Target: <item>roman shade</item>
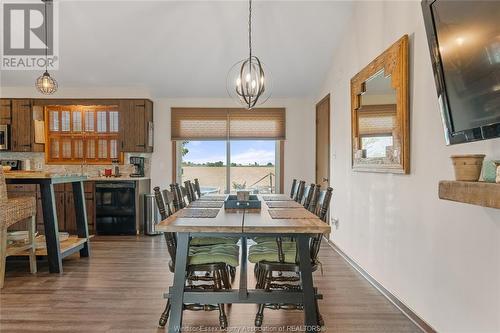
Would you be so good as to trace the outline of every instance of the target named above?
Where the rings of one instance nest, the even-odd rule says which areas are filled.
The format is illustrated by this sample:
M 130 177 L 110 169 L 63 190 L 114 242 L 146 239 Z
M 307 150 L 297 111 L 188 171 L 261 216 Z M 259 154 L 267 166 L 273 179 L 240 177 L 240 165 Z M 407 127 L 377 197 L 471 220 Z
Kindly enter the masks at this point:
M 363 106 L 358 109 L 358 131 L 360 136 L 367 136 L 392 134 L 396 127 L 396 107 L 395 103 L 390 105 L 377 105 Z
M 238 108 L 225 109 L 219 108 L 171 108 L 171 138 L 173 141 L 182 140 L 215 140 L 256 139 L 285 140 L 286 136 L 286 117 L 284 108 L 261 108 L 249 110 Z

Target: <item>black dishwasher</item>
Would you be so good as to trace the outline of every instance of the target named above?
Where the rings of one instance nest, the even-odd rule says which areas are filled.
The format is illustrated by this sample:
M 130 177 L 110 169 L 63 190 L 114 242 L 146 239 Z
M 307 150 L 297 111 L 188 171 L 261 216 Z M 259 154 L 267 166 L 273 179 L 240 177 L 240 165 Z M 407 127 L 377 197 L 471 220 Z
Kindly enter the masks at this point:
M 129 235 L 136 234 L 136 214 L 135 185 L 135 181 L 105 181 L 103 182 L 96 182 L 95 186 L 96 196 L 95 200 L 96 210 L 96 233 L 102 235 Z

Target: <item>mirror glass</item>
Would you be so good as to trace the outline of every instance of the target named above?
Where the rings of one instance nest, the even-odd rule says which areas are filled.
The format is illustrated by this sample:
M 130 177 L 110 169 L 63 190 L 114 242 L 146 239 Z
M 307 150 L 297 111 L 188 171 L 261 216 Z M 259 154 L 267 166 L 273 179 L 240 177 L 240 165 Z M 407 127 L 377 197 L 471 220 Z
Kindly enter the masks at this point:
M 391 75 L 386 75 L 383 69 L 363 82 L 362 92 L 359 98 L 359 108 L 356 110 L 357 132 L 356 148 L 354 152 L 354 157 L 355 163 L 364 164 L 374 164 L 391 165 L 400 163 L 400 145 L 399 132 L 397 124 L 397 100 L 396 90 L 392 85 L 392 80 Z

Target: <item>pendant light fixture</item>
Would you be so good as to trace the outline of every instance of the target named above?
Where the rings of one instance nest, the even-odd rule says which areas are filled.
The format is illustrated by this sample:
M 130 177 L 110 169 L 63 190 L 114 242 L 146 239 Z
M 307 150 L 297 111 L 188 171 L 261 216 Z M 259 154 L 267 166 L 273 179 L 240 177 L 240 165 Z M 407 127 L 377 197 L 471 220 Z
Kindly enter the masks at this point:
M 249 110 L 265 102 L 270 96 L 270 82 L 264 71 L 264 66 L 260 59 L 252 53 L 252 0 L 249 0 L 248 38 L 249 53 L 248 57 L 235 64 L 230 70 L 227 77 L 226 88 L 230 96 L 236 99 Z
M 47 3 L 52 3 L 52 0 L 41 0 L 44 4 L 44 13 L 45 35 L 45 42 L 46 46 L 45 51 L 45 64 L 46 70 L 41 76 L 37 78 L 35 85 L 37 90 L 41 93 L 46 95 L 50 95 L 56 92 L 58 88 L 57 82 L 48 72 L 48 33 L 47 28 L 48 24 L 47 17 Z

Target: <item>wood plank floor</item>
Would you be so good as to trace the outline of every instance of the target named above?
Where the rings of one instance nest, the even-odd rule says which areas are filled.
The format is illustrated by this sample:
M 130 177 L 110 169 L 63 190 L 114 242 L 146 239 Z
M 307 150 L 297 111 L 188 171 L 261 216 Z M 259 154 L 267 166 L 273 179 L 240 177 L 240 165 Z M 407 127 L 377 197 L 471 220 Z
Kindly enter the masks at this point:
M 64 259 L 64 275 L 49 274 L 47 263 L 39 262 L 37 275 L 29 275 L 27 263 L 8 262 L 5 284 L 0 296 L 0 331 L 5 332 L 163 332 L 167 331 L 157 327 L 157 322 L 165 304 L 162 294 L 172 282 L 172 274 L 167 270 L 168 255 L 163 237 L 96 237 L 91 241 L 93 253 L 91 259 L 74 256 Z M 325 297 L 319 304 L 329 332 L 420 332 L 418 328 L 355 271 L 332 249 L 325 245 L 320 255 L 324 266 L 324 276 L 319 272 L 315 273 L 316 284 Z M 256 310 L 256 305 L 234 305 L 228 308 L 229 332 L 253 332 L 253 322 Z M 301 325 L 303 317 L 301 311 L 280 311 L 266 310 L 263 331 L 290 331 L 286 326 Z M 191 328 L 190 332 L 203 331 L 217 332 L 218 318 L 217 312 L 197 312 L 185 311 L 184 326 Z

